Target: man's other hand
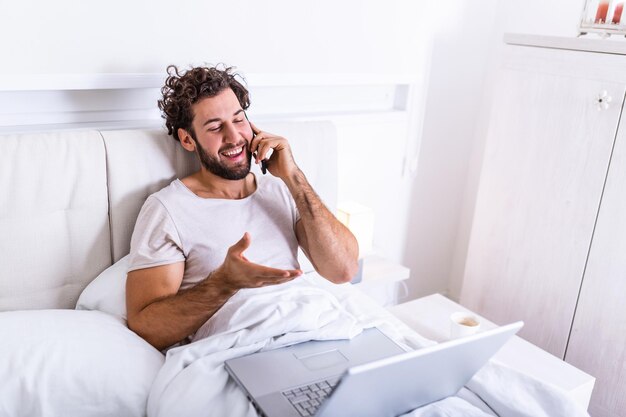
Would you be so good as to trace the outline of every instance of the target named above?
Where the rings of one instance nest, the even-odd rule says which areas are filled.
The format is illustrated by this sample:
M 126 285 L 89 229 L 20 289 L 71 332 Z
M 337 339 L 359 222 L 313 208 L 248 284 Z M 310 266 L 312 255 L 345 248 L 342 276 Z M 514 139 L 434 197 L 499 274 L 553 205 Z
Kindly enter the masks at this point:
M 237 290 L 244 288 L 254 288 L 285 283 L 303 274 L 301 270 L 285 270 L 268 267 L 250 262 L 242 253 L 250 246 L 251 240 L 249 233 L 246 232 L 239 241 L 229 248 L 223 264 L 212 273 L 209 279 L 214 280 L 220 280 L 226 288 Z

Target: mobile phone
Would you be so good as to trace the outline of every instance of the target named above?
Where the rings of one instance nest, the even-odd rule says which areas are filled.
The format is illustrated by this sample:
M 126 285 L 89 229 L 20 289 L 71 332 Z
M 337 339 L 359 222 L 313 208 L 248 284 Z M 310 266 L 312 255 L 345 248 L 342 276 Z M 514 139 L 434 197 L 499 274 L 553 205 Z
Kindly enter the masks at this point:
M 261 160 L 260 166 L 262 174 L 265 175 L 267 171 L 267 161 L 268 160 L 265 159 Z M 252 134 L 252 139 L 254 139 L 256 135 L 251 126 Z M 246 112 L 244 110 L 244 114 L 246 118 L 248 121 L 249 123 L 249 120 Z M 256 151 L 253 155 L 256 157 L 256 153 L 257 153 Z

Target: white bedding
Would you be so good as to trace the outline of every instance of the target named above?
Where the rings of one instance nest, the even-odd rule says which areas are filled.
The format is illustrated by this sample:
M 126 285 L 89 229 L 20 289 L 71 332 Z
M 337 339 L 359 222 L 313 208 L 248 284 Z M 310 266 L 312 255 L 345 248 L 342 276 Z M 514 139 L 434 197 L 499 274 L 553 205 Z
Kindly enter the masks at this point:
M 127 328 L 121 320 L 99 311 L 78 311 L 63 309 L 48 310 L 25 310 L 0 313 L 0 404 L 0 417 L 140 417 L 145 415 L 147 398 L 153 381 L 164 361 L 162 354 Z
M 376 326 L 398 343 L 411 350 L 434 343 L 417 334 L 349 285 L 335 286 L 313 274 L 309 275 L 287 284 L 259 289 L 240 291 L 199 330 L 194 343 L 170 350 L 152 387 L 148 401 L 148 417 L 184 416 L 257 416 L 256 412 L 243 393 L 229 377 L 223 366 L 224 360 L 254 352 L 314 339 L 322 340 L 353 337 L 367 327 Z M 408 414 L 412 416 L 493 416 L 525 416 L 576 417 L 589 415 L 581 409 L 563 392 L 494 362 L 489 362 L 458 395 L 421 408 Z M 480 397 L 490 405 L 485 406 Z

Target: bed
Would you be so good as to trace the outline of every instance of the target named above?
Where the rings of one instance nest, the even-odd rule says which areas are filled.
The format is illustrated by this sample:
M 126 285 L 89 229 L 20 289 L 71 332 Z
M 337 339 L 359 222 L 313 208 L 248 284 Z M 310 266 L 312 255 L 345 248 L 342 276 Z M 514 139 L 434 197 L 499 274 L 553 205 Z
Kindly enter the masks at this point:
M 174 177 L 182 177 L 198 169 L 195 159 L 158 128 L 126 130 L 79 130 L 13 134 L 0 136 L 0 353 L 0 416 L 252 416 L 257 413 L 224 371 L 223 360 L 235 356 L 307 340 L 352 337 L 368 326 L 377 326 L 409 351 L 434 343 L 420 336 L 351 285 L 333 285 L 318 276 L 302 256 L 303 278 L 284 285 L 240 292 L 200 329 L 195 343 L 169 350 L 165 356 L 127 328 L 124 292 L 129 243 L 136 217 L 146 197 L 169 183 Z M 491 362 L 456 396 L 409 413 L 415 416 L 465 415 L 470 416 L 587 416 L 559 390 Z M 262 128 L 289 138 L 296 160 L 327 205 L 334 208 L 337 200 L 337 134 L 331 122 L 266 122 Z

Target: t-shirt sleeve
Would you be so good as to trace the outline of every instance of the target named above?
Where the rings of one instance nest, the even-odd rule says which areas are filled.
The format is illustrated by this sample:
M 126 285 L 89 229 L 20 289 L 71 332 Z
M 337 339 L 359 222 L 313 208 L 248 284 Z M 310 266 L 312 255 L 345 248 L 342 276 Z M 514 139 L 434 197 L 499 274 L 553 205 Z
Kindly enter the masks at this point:
M 129 262 L 129 272 L 134 270 L 170 264 L 186 260 L 184 254 L 179 234 L 175 224 L 165 206 L 156 198 L 151 196 L 145 202 L 140 212 L 132 235 Z

